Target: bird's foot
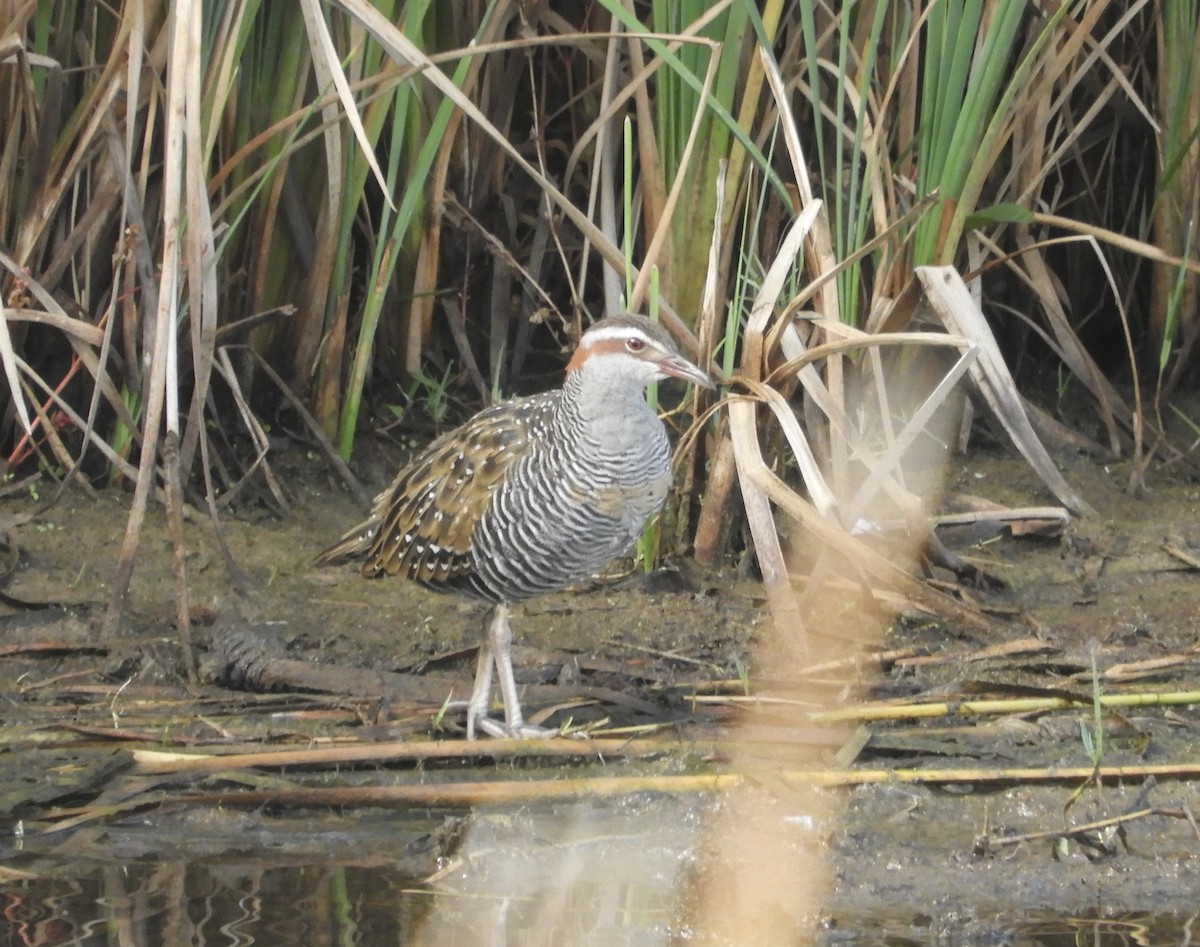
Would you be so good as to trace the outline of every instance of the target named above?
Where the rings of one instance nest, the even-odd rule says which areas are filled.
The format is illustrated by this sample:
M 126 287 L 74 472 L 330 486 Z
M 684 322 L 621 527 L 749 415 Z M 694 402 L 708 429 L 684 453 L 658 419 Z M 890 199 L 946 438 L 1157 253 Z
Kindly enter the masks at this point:
M 525 739 L 529 740 L 554 738 L 561 735 L 558 729 L 546 728 L 523 723 L 512 725 L 481 715 L 474 720 L 475 728 L 482 733 L 497 739 Z
M 557 738 L 580 739 L 590 739 L 591 735 L 584 729 L 572 728 L 569 721 L 563 726 L 558 728 L 547 728 L 525 723 L 523 719 L 511 722 L 501 721 L 473 708 L 470 700 L 447 700 L 440 708 L 434 722 L 439 726 L 448 712 L 465 710 L 467 722 L 467 739 L 474 740 L 479 734 L 498 739 L 548 739 Z

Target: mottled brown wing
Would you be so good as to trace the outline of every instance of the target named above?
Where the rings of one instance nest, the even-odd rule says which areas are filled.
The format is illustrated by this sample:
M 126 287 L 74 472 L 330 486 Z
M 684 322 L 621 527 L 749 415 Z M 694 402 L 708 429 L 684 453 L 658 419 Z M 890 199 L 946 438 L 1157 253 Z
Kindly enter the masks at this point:
M 363 565 L 363 575 L 398 574 L 432 587 L 456 585 L 474 569 L 471 548 L 473 529 L 487 510 L 493 490 L 500 485 L 512 464 L 530 449 L 534 429 L 548 410 L 547 396 L 502 403 L 481 412 L 457 430 L 435 442 L 398 475 L 394 482 L 377 500 L 373 519 L 379 524 Z

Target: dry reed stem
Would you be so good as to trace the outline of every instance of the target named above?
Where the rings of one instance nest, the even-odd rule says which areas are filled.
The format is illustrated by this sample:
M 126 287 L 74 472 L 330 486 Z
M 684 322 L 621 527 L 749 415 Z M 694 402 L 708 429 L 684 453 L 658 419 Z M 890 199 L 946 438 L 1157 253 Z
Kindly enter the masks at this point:
M 336 806 L 405 808 L 431 806 L 466 807 L 527 804 L 542 801 L 610 798 L 642 793 L 686 794 L 727 792 L 759 782 L 758 774 L 721 773 L 456 782 L 437 784 L 339 787 L 283 787 L 267 789 L 167 792 L 157 789 L 158 782 L 138 780 L 127 788 L 128 796 L 119 803 L 48 811 L 42 819 L 26 820 L 26 831 L 43 835 L 75 828 L 83 824 L 152 806 L 205 805 L 255 807 L 267 805 L 303 808 Z M 800 790 L 809 787 L 837 788 L 881 783 L 920 784 L 1074 783 L 1095 778 L 1133 782 L 1152 777 L 1190 779 L 1200 776 L 1200 761 L 1172 764 L 1048 767 L 914 769 L 788 769 L 771 774 L 774 789 Z
M 189 121 L 187 71 L 198 68 L 198 39 L 192 36 L 198 11 L 189 8 L 174 19 L 169 39 L 168 74 L 166 86 L 165 145 L 163 169 L 163 235 L 158 303 L 154 316 L 150 367 L 145 390 L 144 438 L 133 497 L 104 621 L 104 635 L 115 638 L 124 619 L 124 607 L 133 574 L 149 497 L 154 487 L 164 426 L 168 432 L 178 433 L 177 390 L 175 325 L 178 317 L 179 299 L 177 293 L 185 274 L 181 272 L 182 240 L 185 236 L 184 217 L 185 168 L 187 161 L 185 135 L 198 118 Z M 195 658 L 187 638 L 186 594 L 178 608 L 189 676 L 195 680 Z M 176 581 L 184 582 L 180 572 Z M 181 553 L 175 561 L 183 562 Z
M 187 773 L 201 774 L 246 768 L 296 766 L 315 767 L 357 763 L 414 762 L 432 760 L 489 758 L 494 759 L 532 758 L 542 756 L 598 759 L 655 756 L 670 751 L 670 744 L 620 739 L 584 740 L 554 738 L 544 740 L 430 741 L 369 743 L 308 749 L 271 749 L 222 755 L 138 750 L 132 751 L 137 772 L 145 774 Z
M 810 715 L 811 721 L 825 723 L 857 721 L 915 719 L 955 715 L 962 716 L 974 716 L 996 714 L 1027 714 L 1092 706 L 1091 698 L 1076 699 L 1047 697 L 1037 698 L 956 701 L 904 704 L 868 704 L 819 712 Z M 1099 704 L 1105 708 L 1149 707 L 1200 703 L 1200 691 L 1180 691 L 1176 692 L 1148 692 L 1129 694 L 1106 694 L 1099 697 Z M 714 702 L 713 698 L 697 697 L 699 702 Z

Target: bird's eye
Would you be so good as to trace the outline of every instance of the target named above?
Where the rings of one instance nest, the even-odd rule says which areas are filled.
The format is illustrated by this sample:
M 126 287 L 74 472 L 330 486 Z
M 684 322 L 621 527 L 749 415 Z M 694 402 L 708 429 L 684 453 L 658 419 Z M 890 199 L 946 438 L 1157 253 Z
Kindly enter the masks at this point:
M 626 348 L 632 352 L 639 352 L 643 350 L 646 343 L 642 338 L 632 337 L 626 340 Z

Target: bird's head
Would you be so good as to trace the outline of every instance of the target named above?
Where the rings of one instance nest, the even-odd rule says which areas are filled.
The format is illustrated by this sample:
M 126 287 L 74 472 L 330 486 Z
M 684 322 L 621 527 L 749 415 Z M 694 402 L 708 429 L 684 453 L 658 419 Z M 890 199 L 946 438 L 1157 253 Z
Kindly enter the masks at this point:
M 567 372 L 601 373 L 616 379 L 627 379 L 638 382 L 642 388 L 668 377 L 679 378 L 710 389 L 715 387 L 708 374 L 680 354 L 673 340 L 660 325 L 641 315 L 624 314 L 606 317 L 592 325 L 584 334 L 567 368 Z

